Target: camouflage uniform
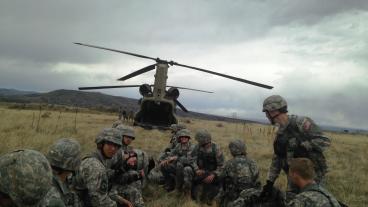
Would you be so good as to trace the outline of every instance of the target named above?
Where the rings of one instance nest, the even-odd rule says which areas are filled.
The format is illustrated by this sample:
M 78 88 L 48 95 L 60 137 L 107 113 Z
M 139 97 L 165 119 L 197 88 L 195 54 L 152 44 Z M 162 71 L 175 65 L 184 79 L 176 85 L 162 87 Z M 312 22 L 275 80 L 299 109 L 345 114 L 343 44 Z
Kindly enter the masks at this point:
M 115 207 L 117 206 L 116 202 L 109 197 L 109 189 L 111 186 L 109 183 L 109 176 L 111 175 L 109 167 L 111 166 L 110 160 L 104 157 L 100 149 L 97 149 L 96 151 L 87 156 L 83 159 L 78 172 L 76 176 L 76 184 L 75 188 L 79 191 L 81 197 L 84 205 L 89 207 L 91 206 L 96 207 L 98 206 Z M 95 142 L 99 145 L 105 142 L 109 142 L 121 146 L 121 134 L 119 130 L 112 128 L 107 128 L 102 131 L 97 137 Z
M 261 184 L 259 180 L 259 171 L 255 161 L 251 159 L 246 156 L 246 147 L 243 141 L 239 140 L 234 141 L 230 142 L 229 147 L 231 153 L 234 158 L 226 162 L 224 169 L 220 177 L 223 181 L 223 190 L 220 195 L 220 206 L 232 206 L 232 202 L 237 199 L 242 191 L 246 190 L 248 194 L 259 193 L 260 191 Z
M 321 184 L 327 171 L 327 166 L 325 157 L 323 152 L 330 144 L 330 139 L 324 136 L 321 130 L 314 122 L 314 121 L 307 117 L 292 115 L 288 115 L 288 122 L 286 125 L 279 128 L 277 135 L 274 141 L 274 153 L 268 175 L 268 182 L 274 183 L 282 169 L 288 175 L 288 164 L 291 159 L 301 157 L 309 158 L 314 163 L 317 176 L 316 177 L 316 182 Z M 286 101 L 281 96 L 275 95 L 267 98 L 264 102 L 263 107 L 263 111 L 267 113 L 268 111 L 277 110 L 287 106 Z M 291 197 L 298 192 L 298 188 L 291 182 L 288 176 L 288 197 Z
M 279 129 L 277 133 L 277 136 L 274 142 L 274 153 L 268 176 L 268 180 L 274 182 L 277 178 L 282 168 L 287 175 L 288 171 L 288 163 L 292 158 L 305 157 L 310 159 L 315 164 L 316 178 L 316 182 L 321 183 L 327 171 L 327 166 L 325 157 L 323 152 L 330 144 L 329 138 L 323 136 L 320 129 L 310 118 L 291 115 L 289 117 L 289 122 L 286 126 Z M 291 183 L 290 178 L 288 178 L 288 190 L 294 192 L 298 191 L 296 186 Z
M 340 207 L 340 205 L 333 195 L 332 195 L 325 189 L 317 184 L 310 184 L 306 186 L 301 190 L 301 191 L 291 202 L 286 205 L 289 207 Z
M 51 168 L 46 158 L 39 152 L 32 150 L 18 150 L 4 155 L 0 157 L 0 192 L 9 196 L 12 201 L 18 206 L 32 207 L 45 206 L 44 203 L 48 196 L 47 193 L 51 190 L 52 176 Z M 63 206 L 62 200 L 55 200 L 51 203 L 55 206 Z
M 73 172 L 78 169 L 81 159 L 81 149 L 80 145 L 76 140 L 64 138 L 59 140 L 51 146 L 46 156 L 49 161 L 50 165 L 59 169 L 62 170 Z M 49 193 L 50 197 L 54 197 L 62 200 L 67 207 L 78 207 L 82 206 L 81 202 L 79 198 L 75 192 L 71 190 L 67 182 L 62 182 L 58 176 L 57 177 L 57 172 L 54 171 L 52 186 L 52 188 Z M 73 179 L 70 176 L 69 179 Z
M 116 171 L 115 175 L 113 179 L 113 183 L 111 191 L 111 197 L 116 200 L 115 197 L 120 196 L 126 199 L 131 202 L 134 206 L 139 207 L 143 207 L 144 203 L 142 194 L 142 190 L 145 183 L 144 178 L 140 174 L 142 170 L 146 175 L 147 171 L 148 161 L 147 154 L 140 150 L 137 149 L 129 151 L 124 151 L 130 156 L 137 156 L 137 167 L 133 168 L 127 165 L 126 161 L 123 157 L 124 155 L 120 156 L 119 163 L 113 163 L 112 168 Z
M 194 180 L 194 185 L 192 189 L 192 195 L 196 201 L 199 197 L 202 202 L 212 203 L 213 198 L 218 194 L 220 187 L 220 183 L 217 176 L 220 176 L 223 169 L 224 163 L 224 156 L 219 146 L 215 143 L 211 142 L 211 137 L 210 133 L 206 130 L 201 130 L 197 132 L 195 137 L 198 143 L 194 148 L 191 154 L 191 163 L 193 167 L 194 173 L 198 170 L 203 170 L 206 172 L 201 176 L 195 175 Z M 212 183 L 208 184 L 204 183 L 203 181 L 207 176 L 213 174 L 216 176 Z M 206 148 L 202 145 L 208 144 L 206 143 L 210 143 L 210 147 Z
M 165 179 L 169 184 L 174 183 L 176 184 L 177 189 L 182 190 L 185 192 L 190 192 L 192 186 L 193 174 L 193 170 L 190 162 L 190 156 L 195 146 L 189 142 L 185 144 L 178 143 L 173 150 L 169 153 L 168 158 L 172 157 L 176 157 L 176 160 L 174 162 L 170 163 L 166 166 L 161 166 L 161 170 Z M 190 131 L 186 129 L 183 129 L 177 132 L 177 138 L 180 139 L 180 137 L 190 137 Z

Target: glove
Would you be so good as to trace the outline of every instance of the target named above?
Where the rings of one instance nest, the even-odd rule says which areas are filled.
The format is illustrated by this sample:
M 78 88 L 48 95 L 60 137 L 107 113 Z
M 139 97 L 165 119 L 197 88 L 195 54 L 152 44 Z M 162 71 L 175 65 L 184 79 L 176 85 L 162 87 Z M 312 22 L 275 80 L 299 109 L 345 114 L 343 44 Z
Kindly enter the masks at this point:
M 266 184 L 263 187 L 262 191 L 260 195 L 261 198 L 267 198 L 271 196 L 274 182 L 267 180 Z

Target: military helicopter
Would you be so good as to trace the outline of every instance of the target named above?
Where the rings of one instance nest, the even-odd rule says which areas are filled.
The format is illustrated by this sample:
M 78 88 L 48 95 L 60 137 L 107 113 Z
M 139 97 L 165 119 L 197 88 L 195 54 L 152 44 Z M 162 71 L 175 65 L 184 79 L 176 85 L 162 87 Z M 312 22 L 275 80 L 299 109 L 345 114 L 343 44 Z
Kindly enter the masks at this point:
M 179 66 L 215 75 L 238 81 L 259 87 L 270 89 L 274 87 L 263 84 L 228 75 L 200 68 L 182 64 L 173 61 L 169 61 L 158 58 L 155 58 L 129 52 L 92 45 L 80 43 L 73 43 L 78 45 L 115 52 L 155 61 L 155 64 L 150 65 L 138 70 L 118 79 L 118 81 L 124 81 L 152 70 L 156 69 L 154 84 L 130 85 L 103 86 L 87 87 L 79 87 L 79 90 L 107 89 L 114 88 L 122 88 L 139 87 L 139 91 L 143 98 L 139 100 L 140 110 L 134 115 L 134 124 L 146 128 L 151 128 L 168 129 L 171 124 L 175 124 L 179 121 L 176 116 L 176 106 L 180 107 L 185 112 L 190 112 L 178 101 L 179 93 L 179 89 L 189 90 L 210 93 L 214 92 L 183 87 L 170 86 L 166 85 L 168 76 L 167 77 L 168 70 L 170 66 Z

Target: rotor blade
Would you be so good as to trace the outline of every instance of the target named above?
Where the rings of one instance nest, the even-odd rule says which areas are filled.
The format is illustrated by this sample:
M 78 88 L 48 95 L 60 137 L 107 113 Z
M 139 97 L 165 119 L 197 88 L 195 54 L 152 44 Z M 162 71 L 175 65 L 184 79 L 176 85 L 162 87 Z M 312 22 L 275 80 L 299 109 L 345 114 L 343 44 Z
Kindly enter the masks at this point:
M 215 92 L 202 90 L 196 89 L 182 87 L 172 86 L 165 86 L 168 87 L 174 87 L 180 89 L 188 90 L 201 92 L 208 93 L 213 93 Z
M 74 43 L 74 44 L 90 47 L 100 49 L 116 52 L 125 54 L 130 55 L 137 57 L 148 59 L 155 60 L 156 62 L 156 58 L 154 58 L 146 56 L 133 53 L 119 50 L 107 48 L 98 46 L 92 45 L 81 43 Z
M 127 75 L 123 77 L 118 79 L 120 81 L 124 81 L 131 78 L 141 74 L 155 69 L 156 64 L 152 64 L 154 65 L 150 65 L 134 72 Z
M 180 107 L 184 112 L 189 112 L 176 98 L 175 101 L 176 105 Z
M 139 87 L 142 85 L 118 85 L 116 86 L 104 86 L 88 87 L 80 87 L 77 89 L 82 90 L 86 90 L 101 89 L 119 88 L 128 88 L 135 87 Z
M 192 69 L 208 73 L 219 76 L 234 80 L 249 84 L 256 86 L 261 87 L 268 89 L 272 89 L 273 87 L 274 86 L 270 86 L 263 84 L 251 81 L 236 77 L 227 75 L 225 74 L 219 73 L 204 69 L 196 67 L 185 65 L 174 62 L 173 61 L 173 65 L 175 65 Z

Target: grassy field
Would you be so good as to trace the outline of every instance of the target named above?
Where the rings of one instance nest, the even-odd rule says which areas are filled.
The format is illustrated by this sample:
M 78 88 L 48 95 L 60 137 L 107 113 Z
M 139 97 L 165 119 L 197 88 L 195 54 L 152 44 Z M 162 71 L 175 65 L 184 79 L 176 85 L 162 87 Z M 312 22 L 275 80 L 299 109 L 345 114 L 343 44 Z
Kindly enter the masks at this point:
M 102 128 L 110 126 L 116 120 L 116 116 L 109 114 L 65 112 L 51 111 L 19 110 L 10 109 L 0 106 L 0 154 L 21 148 L 28 148 L 46 152 L 49 145 L 59 138 L 66 137 L 76 138 L 82 145 L 83 154 L 95 149 L 94 138 Z M 327 176 L 327 188 L 339 199 L 351 206 L 368 206 L 368 178 L 365 174 L 368 170 L 368 135 L 359 135 L 327 133 L 332 140 L 332 145 L 326 154 L 330 170 Z M 240 138 L 246 142 L 249 156 L 256 160 L 260 169 L 261 181 L 265 182 L 273 151 L 272 146 L 275 130 L 270 126 L 254 124 L 228 123 L 215 121 L 192 120 L 187 125 L 190 130 L 195 131 L 200 128 L 206 128 L 211 131 L 215 142 L 221 146 L 227 159 L 231 158 L 227 147 L 229 140 Z M 155 157 L 168 143 L 170 135 L 169 131 L 147 130 L 136 128 L 137 138 L 133 144 L 134 147 L 142 149 Z M 198 205 L 190 201 L 167 194 L 160 187 L 150 185 L 145 191 L 145 201 L 147 207 L 170 206 L 180 206 L 190 207 Z M 283 174 L 278 180 L 276 185 L 285 190 L 286 179 Z

